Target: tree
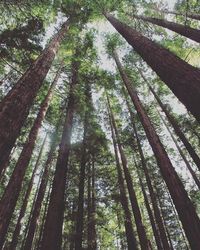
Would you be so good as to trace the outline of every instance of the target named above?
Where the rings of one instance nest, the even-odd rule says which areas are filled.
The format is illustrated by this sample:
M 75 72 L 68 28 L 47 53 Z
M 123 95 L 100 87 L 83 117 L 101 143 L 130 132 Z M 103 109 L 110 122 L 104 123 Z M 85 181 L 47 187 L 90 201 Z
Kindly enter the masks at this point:
M 160 46 L 154 42 L 150 40 L 132 28 L 125 24 L 119 21 L 115 18 L 109 14 L 105 13 L 106 17 L 116 29 L 127 41 L 136 51 L 147 63 L 158 75 L 167 85 L 177 97 L 196 118 L 199 122 L 200 116 L 198 106 L 200 95 L 199 93 L 200 91 L 199 85 L 200 71 L 196 68 L 188 64 L 182 60 L 166 49 Z

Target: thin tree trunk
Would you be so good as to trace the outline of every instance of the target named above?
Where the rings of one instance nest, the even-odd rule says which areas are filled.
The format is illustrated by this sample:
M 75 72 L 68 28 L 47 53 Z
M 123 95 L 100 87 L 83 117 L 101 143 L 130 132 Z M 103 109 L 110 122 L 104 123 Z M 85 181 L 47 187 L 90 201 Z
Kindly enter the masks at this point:
M 200 159 L 199 157 L 190 143 L 184 134 L 181 130 L 177 122 L 173 116 L 170 113 L 161 101 L 157 94 L 156 94 L 154 90 L 150 85 L 149 88 L 151 92 L 157 101 L 162 110 L 165 114 L 168 120 L 172 126 L 176 134 L 180 139 L 184 145 L 194 162 L 199 170 L 200 172 Z
M 149 217 L 150 221 L 153 231 L 154 237 L 156 242 L 157 248 L 159 250 L 163 249 L 162 244 L 162 243 L 159 232 L 157 226 L 157 224 L 155 222 L 154 216 L 149 203 L 146 191 L 145 192 L 145 188 L 141 178 L 139 176 L 139 180 L 143 195 L 145 204 Z
M 28 203 L 29 198 L 32 188 L 35 175 L 36 172 L 38 168 L 42 154 L 43 154 L 43 152 L 47 137 L 47 133 L 45 137 L 39 153 L 36 163 L 34 167 L 32 175 L 28 185 L 21 209 L 20 210 L 20 211 L 15 229 L 12 237 L 12 241 L 10 245 L 9 250 L 15 250 L 18 243 L 18 238 L 20 233 L 21 227 L 21 222 L 25 214 Z
M 194 207 L 185 190 L 183 184 L 179 178 L 165 150 L 153 126 L 140 101 L 136 92 L 124 70 L 122 66 L 116 53 L 114 53 L 114 57 L 121 76 L 130 96 L 135 107 L 144 129 L 155 156 L 162 175 L 166 183 L 178 213 L 187 237 L 190 244 L 193 249 L 197 249 L 200 248 L 200 244 L 199 240 L 200 236 L 200 221 Z
M 123 150 L 119 136 L 116 124 L 113 113 L 112 112 L 110 104 L 108 97 L 107 98 L 108 102 L 108 106 L 110 110 L 112 125 L 114 129 L 118 146 L 124 172 L 125 178 L 127 185 L 130 199 L 133 213 L 134 215 L 135 220 L 138 234 L 140 242 L 141 249 L 150 249 L 149 243 L 147 237 L 144 226 L 142 222 L 142 217 L 140 211 L 140 210 L 135 192 L 133 186 L 132 178 L 129 171 L 126 157 Z
M 34 237 L 36 230 L 37 223 L 40 213 L 41 208 L 45 193 L 48 181 L 49 172 L 50 170 L 51 164 L 53 160 L 54 154 L 57 145 L 57 141 L 59 126 L 60 120 L 60 118 L 56 128 L 56 129 L 52 136 L 52 143 L 51 148 L 46 161 L 40 185 L 36 200 L 34 206 L 31 217 L 28 231 L 25 243 L 24 249 L 31 249 Z
M 87 160 L 86 145 L 86 135 L 87 131 L 88 121 L 85 120 L 84 131 L 84 135 L 82 147 L 81 160 L 80 166 L 79 183 L 79 190 L 78 203 L 78 207 L 76 221 L 76 229 L 75 246 L 75 250 L 83 249 L 82 248 L 83 233 L 84 215 L 84 199 L 85 181 L 85 172 Z
M 80 62 L 75 60 L 72 64 L 72 79 L 70 85 L 69 97 L 68 102 L 68 106 L 66 111 L 66 115 L 59 151 L 53 183 L 47 215 L 44 230 L 43 236 L 41 244 L 41 250 L 57 250 L 61 249 L 62 243 L 62 228 L 64 212 L 64 202 L 65 192 L 66 178 L 68 170 L 68 162 L 70 147 L 71 133 L 72 129 L 74 112 L 75 108 L 75 88 L 78 81 L 78 71 Z
M 133 15 L 134 18 L 142 20 L 168 29 L 173 31 L 179 34 L 197 42 L 200 43 L 200 30 L 195 29 L 188 26 L 172 22 L 162 19 L 152 17 L 148 17 L 144 16 Z
M 187 13 L 187 18 L 188 17 L 192 19 L 199 20 L 200 20 L 200 15 L 195 13 Z M 186 16 L 184 13 L 180 13 L 172 11 L 161 11 L 164 13 L 168 14 L 172 14 L 177 15 Z
M 165 121 L 159 112 L 158 110 L 158 112 L 160 117 L 163 122 L 163 123 L 168 131 L 174 143 L 177 148 L 177 149 L 185 164 L 193 178 L 195 182 L 199 189 L 200 189 L 200 182 L 196 175 L 195 171 L 192 168 L 184 153 L 178 144 L 177 140 L 176 140 L 171 131 L 167 125 Z
M 132 28 L 121 22 L 109 14 L 105 13 L 106 18 L 108 19 L 115 28 L 127 41 L 134 49 L 147 63 L 158 75 L 167 85 L 177 97 L 196 118 L 200 122 L 200 111 L 199 107 L 200 91 L 200 70 L 190 65 L 184 61 L 173 54 L 173 53 L 150 40 Z
M 51 185 L 50 185 L 47 195 L 45 206 L 44 208 L 44 212 L 42 217 L 42 221 L 40 229 L 39 237 L 38 237 L 36 249 L 39 250 L 40 248 L 41 241 L 43 232 L 44 225 L 47 212 L 49 202 L 51 191 Z
M 31 107 L 36 96 L 50 68 L 55 56 L 62 41 L 68 29 L 69 20 L 63 24 L 61 28 L 58 32 L 53 38 L 47 47 L 31 66 L 18 81 L 15 86 L 8 94 L 0 104 L 0 153 L 1 157 L 0 162 L 0 173 L 4 167 L 4 164 L 8 161 L 10 153 L 20 133 L 22 127 L 29 113 L 30 107 Z
M 21 188 L 23 180 L 25 173 L 30 161 L 40 127 L 47 111 L 49 103 L 50 103 L 53 91 L 58 79 L 58 75 L 57 75 L 52 83 L 44 100 L 41 105 L 40 109 L 32 127 L 27 140 L 25 144 L 17 162 L 15 168 L 2 198 L 0 202 L 0 247 L 2 243 L 3 244 L 10 220 L 16 204 Z
M 110 114 L 109 115 L 110 123 L 112 136 L 113 144 L 115 155 L 116 164 L 118 176 L 118 180 L 120 193 L 120 200 L 124 213 L 124 220 L 126 235 L 128 247 L 129 250 L 137 249 L 136 240 L 134 234 L 131 217 L 131 214 L 129 209 L 128 200 L 126 194 L 125 185 L 121 167 L 117 150 L 117 143 L 116 141 L 115 134 Z
M 94 160 L 92 157 L 92 170 L 90 165 L 89 163 L 88 170 L 88 225 L 87 229 L 88 233 L 88 250 L 95 250 L 97 249 L 96 232 L 96 222 L 95 218 L 96 214 L 96 206 L 95 187 L 95 173 Z

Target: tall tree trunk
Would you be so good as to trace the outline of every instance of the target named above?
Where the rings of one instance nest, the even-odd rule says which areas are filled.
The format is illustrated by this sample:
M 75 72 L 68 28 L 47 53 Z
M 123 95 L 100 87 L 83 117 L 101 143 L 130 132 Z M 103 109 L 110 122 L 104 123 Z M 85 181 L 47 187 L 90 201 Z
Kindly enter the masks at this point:
M 187 17 L 192 18 L 190 19 L 200 20 L 200 15 L 195 13 L 187 13 Z M 182 13 L 180 13 L 172 11 L 166 11 L 166 10 L 161 12 L 168 14 L 172 14 L 177 15 L 186 16 L 186 14 Z
M 176 134 L 180 139 L 184 145 L 191 157 L 195 163 L 198 169 L 200 170 L 200 159 L 199 157 L 190 143 L 184 134 L 181 130 L 180 127 L 175 119 L 170 113 L 165 106 L 161 101 L 157 94 L 156 94 L 154 90 L 150 85 L 149 88 L 151 92 L 157 101 L 162 110 L 165 114 L 168 120 L 172 126 Z
M 4 165 L 8 160 L 11 151 L 29 113 L 30 107 L 31 107 L 36 96 L 50 68 L 55 56 L 62 41 L 68 29 L 69 20 L 63 24 L 61 28 L 58 32 L 52 39 L 48 46 L 18 81 L 15 86 L 8 94 L 0 104 L 0 153 L 1 157 L 0 162 L 0 173 Z
M 75 60 L 72 63 L 72 77 L 70 85 L 68 104 L 66 112 L 66 116 L 60 145 L 59 150 L 54 178 L 53 183 L 47 215 L 44 230 L 43 236 L 41 244 L 41 250 L 57 250 L 61 249 L 62 241 L 62 228 L 64 212 L 64 202 L 65 192 L 66 178 L 68 170 L 68 160 L 69 156 L 71 135 L 75 105 L 75 89 L 78 82 L 78 71 L 80 62 Z M 76 53 L 75 56 L 76 59 Z
M 159 115 L 170 135 L 178 151 L 184 162 L 186 166 L 193 178 L 195 182 L 199 189 L 200 189 L 200 181 L 197 177 L 195 172 L 192 168 L 184 153 L 181 148 L 178 144 L 177 140 L 176 140 L 168 126 L 163 118 L 159 112 Z
M 23 180 L 25 173 L 30 161 L 35 144 L 37 136 L 43 120 L 47 111 L 52 95 L 53 91 L 58 79 L 58 75 L 57 74 L 54 80 L 51 85 L 45 98 L 41 105 L 39 112 L 35 120 L 30 132 L 27 140 L 25 144 L 17 162 L 15 168 L 8 184 L 2 198 L 0 202 L 0 247 L 2 243 L 3 245 L 4 240 L 10 220 L 13 212 L 20 192 Z
M 199 107 L 200 91 L 200 70 L 190 65 L 181 59 L 176 56 L 168 50 L 164 48 L 152 41 L 147 38 L 132 28 L 121 22 L 109 14 L 105 13 L 106 18 L 108 19 L 115 28 L 127 41 L 134 49 L 147 63 L 158 75 L 168 86 L 177 97 L 196 118 L 200 122 L 200 111 Z
M 142 217 L 140 211 L 140 210 L 135 192 L 133 186 L 132 178 L 129 171 L 126 157 L 123 150 L 120 139 L 113 113 L 112 112 L 109 100 L 107 97 L 108 102 L 108 106 L 110 110 L 111 119 L 113 128 L 114 129 L 118 147 L 121 158 L 123 168 L 126 182 L 127 184 L 129 195 L 131 203 L 132 209 L 134 216 L 136 224 L 138 234 L 140 242 L 141 249 L 150 249 L 149 243 L 147 237 L 144 226 L 142 222 Z
M 41 242 L 43 231 L 45 220 L 47 212 L 49 202 L 51 191 L 51 186 L 50 184 L 49 189 L 47 195 L 47 196 L 44 209 L 44 213 L 43 213 L 41 225 L 39 234 L 38 239 L 36 245 L 36 249 L 39 250 L 40 248 Z
M 38 168 L 42 154 L 43 154 L 44 147 L 46 142 L 47 135 L 46 133 L 46 137 L 45 137 L 39 153 L 37 160 L 35 164 L 31 178 L 29 182 L 23 202 L 22 207 L 21 207 L 17 222 L 12 238 L 12 241 L 10 245 L 9 250 L 15 250 L 18 243 L 18 238 L 20 233 L 21 227 L 21 222 L 25 214 L 28 203 L 29 198 L 32 188 L 35 175 L 36 172 Z
M 150 221 L 154 236 L 156 242 L 157 248 L 161 250 L 162 248 L 163 250 L 162 243 L 159 232 L 157 226 L 157 224 L 155 222 L 154 216 L 149 203 L 146 191 L 142 180 L 140 176 L 139 177 L 139 172 L 138 170 L 139 181 L 142 191 L 144 199 L 146 209 L 147 209 L 148 214 Z
M 96 213 L 96 206 L 95 187 L 95 169 L 94 164 L 95 166 L 94 160 L 92 157 L 92 169 L 90 163 L 88 166 L 88 224 L 87 228 L 88 236 L 87 242 L 88 240 L 88 250 L 95 250 L 97 249 L 96 234 L 96 219 L 95 221 Z
M 199 240 L 200 234 L 200 221 L 194 207 L 185 190 L 183 184 L 179 178 L 165 150 L 155 130 L 138 97 L 137 93 L 131 83 L 122 66 L 116 53 L 114 53 L 114 57 L 121 76 L 124 83 L 132 100 L 144 129 L 155 156 L 162 175 L 170 192 L 172 198 L 178 213 L 189 242 L 192 248 L 196 249 L 200 248 L 200 244 Z
M 51 148 L 46 161 L 45 164 L 44 170 L 41 181 L 37 196 L 34 206 L 31 216 L 30 222 L 26 239 L 24 249 L 31 249 L 36 229 L 38 219 L 39 219 L 40 212 L 46 189 L 48 181 L 48 177 L 52 161 L 53 161 L 54 154 L 57 144 L 58 132 L 59 128 L 60 118 L 56 128 L 56 129 L 52 136 L 52 143 Z
M 137 19 L 138 19 L 163 27 L 173 31 L 181 35 L 191 39 L 199 43 L 200 41 L 200 30 L 195 29 L 188 26 L 172 22 L 162 19 L 152 17 L 148 17 L 144 16 L 132 15 Z
M 132 223 L 130 209 L 129 211 L 128 198 L 127 200 L 125 185 L 121 167 L 117 150 L 117 143 L 113 126 L 110 115 L 109 113 L 110 124 L 111 128 L 112 138 L 114 148 L 116 164 L 118 176 L 118 180 L 120 193 L 120 200 L 124 213 L 124 220 L 126 235 L 128 247 L 129 250 L 132 250 L 137 249 L 136 240 L 134 234 Z
M 82 147 L 81 158 L 80 166 L 79 181 L 79 188 L 78 203 L 78 207 L 76 221 L 76 229 L 75 246 L 75 250 L 83 249 L 82 248 L 83 233 L 84 215 L 84 201 L 85 181 L 85 176 L 86 164 L 88 159 L 87 150 L 87 134 L 89 123 L 89 114 L 86 110 L 84 125 L 84 131 Z

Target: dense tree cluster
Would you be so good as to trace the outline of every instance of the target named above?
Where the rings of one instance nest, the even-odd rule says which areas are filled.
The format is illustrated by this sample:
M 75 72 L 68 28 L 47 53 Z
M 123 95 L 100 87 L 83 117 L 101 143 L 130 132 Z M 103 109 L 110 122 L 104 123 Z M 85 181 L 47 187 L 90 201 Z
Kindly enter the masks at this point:
M 200 94 L 199 44 L 200 40 L 200 4 L 198 0 L 177 0 L 173 9 L 161 1 L 141 1 L 117 0 L 83 1 L 73 0 L 14 1 L 0 1 L 1 22 L 0 27 L 0 212 L 0 248 L 6 250 L 22 249 L 53 250 L 139 249 L 144 250 L 200 249 L 200 130 L 199 126 L 200 116 L 199 102 Z

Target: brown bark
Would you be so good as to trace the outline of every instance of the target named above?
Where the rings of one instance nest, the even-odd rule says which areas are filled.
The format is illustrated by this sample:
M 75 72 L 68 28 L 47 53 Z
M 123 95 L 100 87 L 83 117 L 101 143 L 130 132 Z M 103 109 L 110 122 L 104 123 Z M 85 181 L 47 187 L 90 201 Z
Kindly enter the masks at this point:
M 95 168 L 94 159 L 92 159 L 92 169 L 89 163 L 88 170 L 88 211 L 88 228 L 87 226 L 88 236 L 87 240 L 88 242 L 88 250 L 96 250 L 97 248 L 96 229 L 96 222 L 95 218 L 96 214 L 96 206 L 95 187 Z
M 84 200 L 85 180 L 85 176 L 86 164 L 88 159 L 87 150 L 87 140 L 89 121 L 89 115 L 90 115 L 88 111 L 87 110 L 85 114 L 84 125 L 84 131 L 82 147 L 81 158 L 80 166 L 79 181 L 79 187 L 78 206 L 76 222 L 76 229 L 75 246 L 75 250 L 83 249 L 82 248 L 83 233 L 84 215 Z M 88 86 L 86 92 L 86 100 L 87 102 L 91 102 L 91 94 L 88 89 L 89 85 Z
M 142 222 L 142 217 L 140 211 L 139 205 L 137 199 L 133 185 L 132 177 L 131 176 L 129 171 L 126 157 L 123 150 L 119 136 L 118 130 L 116 124 L 113 113 L 112 112 L 109 100 L 107 97 L 108 102 L 108 106 L 109 106 L 112 123 L 114 129 L 117 142 L 124 172 L 125 178 L 127 185 L 130 199 L 133 213 L 134 215 L 135 220 L 138 234 L 140 242 L 141 249 L 150 249 L 149 243 L 147 237 L 144 226 Z
M 31 216 L 30 222 L 26 239 L 24 247 L 24 249 L 31 249 L 34 237 L 36 230 L 37 222 L 39 218 L 40 212 L 44 198 L 45 193 L 48 181 L 48 177 L 52 161 L 53 161 L 54 154 L 57 144 L 57 139 L 58 135 L 59 123 L 52 137 L 52 143 L 51 148 L 46 161 L 45 165 L 44 170 L 39 188 L 36 200 L 34 206 Z
M 197 177 L 195 172 L 192 168 L 184 153 L 181 148 L 178 144 L 177 140 L 176 140 L 171 131 L 167 125 L 165 121 L 159 112 L 159 115 L 164 124 L 170 135 L 177 149 L 185 164 L 193 178 L 195 182 L 199 189 L 200 189 L 200 181 Z
M 36 172 L 38 168 L 40 161 L 44 148 L 46 142 L 47 134 L 46 136 L 41 147 L 37 160 L 35 164 L 31 178 L 29 182 L 28 187 L 26 191 L 22 206 L 20 210 L 20 211 L 15 229 L 12 237 L 12 241 L 10 245 L 9 250 L 15 250 L 18 242 L 18 238 L 20 233 L 21 227 L 21 222 L 25 214 L 28 203 L 29 198 L 32 188 L 35 175 Z
M 200 70 L 190 65 L 178 57 L 168 50 L 152 41 L 141 34 L 132 28 L 121 22 L 109 14 L 105 13 L 106 18 L 108 19 L 115 28 L 126 40 L 134 49 L 147 63 L 158 75 L 167 85 L 177 97 L 196 118 L 200 122 L 200 111 L 199 107 L 200 91 Z
M 176 208 L 184 229 L 189 242 L 192 248 L 196 249 L 200 248 L 200 244 L 199 240 L 200 234 L 200 221 L 194 207 L 185 190 L 183 184 L 179 178 L 165 150 L 152 124 L 141 103 L 136 92 L 124 70 L 122 66 L 116 53 L 115 52 L 114 56 L 116 63 L 123 81 L 126 87 L 134 105 L 137 111 L 139 117 L 144 129 L 155 156 L 162 175 L 165 181 Z
M 41 242 L 43 231 L 43 229 L 44 225 L 47 212 L 49 202 L 51 190 L 51 185 L 50 185 L 47 196 L 45 206 L 44 208 L 44 212 L 42 218 L 42 222 L 40 228 L 40 230 L 38 238 L 36 245 L 36 249 L 39 250 L 40 248 Z
M 71 133 L 73 121 L 74 112 L 75 108 L 75 89 L 78 82 L 78 75 L 79 63 L 76 59 L 76 54 L 72 63 L 72 77 L 70 85 L 68 104 L 64 126 L 57 160 L 55 173 L 53 183 L 47 215 L 46 220 L 44 227 L 44 231 L 43 236 L 41 243 L 41 250 L 57 250 L 61 249 L 62 243 L 62 228 L 64 213 L 64 202 L 65 192 L 66 178 L 68 170 L 68 162 L 70 147 Z
M 152 87 L 149 84 L 149 88 L 151 92 L 157 101 L 162 110 L 165 114 L 168 120 L 172 126 L 176 134 L 180 139 L 184 145 L 194 162 L 199 170 L 200 170 L 200 159 L 199 157 L 190 143 L 184 134 L 181 130 L 180 127 L 174 117 L 170 113 L 160 99 Z
M 168 14 L 172 14 L 177 15 L 185 16 L 188 15 L 186 16 L 192 19 L 199 20 L 200 20 L 200 15 L 195 13 L 186 13 L 188 14 L 181 13 L 170 11 L 161 11 Z
M 154 236 L 156 243 L 158 249 L 163 249 L 161 240 L 159 232 L 157 226 L 155 222 L 154 216 L 149 203 L 146 191 L 145 192 L 145 188 L 142 181 L 140 177 L 139 176 L 139 180 L 143 195 L 145 204 L 148 214 L 150 221 Z
M 124 219 L 125 229 L 128 247 L 129 250 L 138 249 L 136 244 L 136 240 L 134 234 L 132 223 L 130 209 L 129 211 L 128 198 L 127 200 L 125 185 L 121 167 L 120 164 L 117 148 L 117 143 L 113 126 L 110 114 L 109 115 L 110 123 L 112 136 L 113 144 L 115 155 L 116 164 L 118 176 L 119 189 L 120 193 L 120 201 L 123 209 L 124 215 Z
M 163 27 L 173 31 L 181 35 L 191 39 L 199 43 L 200 41 L 200 30 L 195 29 L 188 26 L 172 22 L 162 19 L 152 17 L 148 17 L 144 16 L 132 15 L 137 19 L 138 19 Z
M 1 157 L 0 162 L 0 173 L 8 159 L 11 151 L 13 147 L 23 125 L 29 113 L 30 107 L 31 107 L 36 96 L 50 68 L 56 54 L 58 50 L 60 44 L 64 38 L 66 32 L 67 32 L 69 21 L 66 21 L 58 32 L 53 38 L 47 47 L 42 53 L 18 81 L 15 86 L 8 94 L 0 104 L 0 153 Z
M 55 82 L 54 80 L 45 98 L 41 105 L 40 109 L 32 127 L 27 140 L 25 144 L 17 162 L 14 170 L 2 198 L 0 202 L 0 247 L 2 243 L 3 244 L 8 227 L 12 214 L 15 208 L 18 197 L 20 193 L 23 180 L 25 173 L 30 161 L 40 127 L 47 111 L 52 95 L 52 93 L 58 78 L 57 77 Z

